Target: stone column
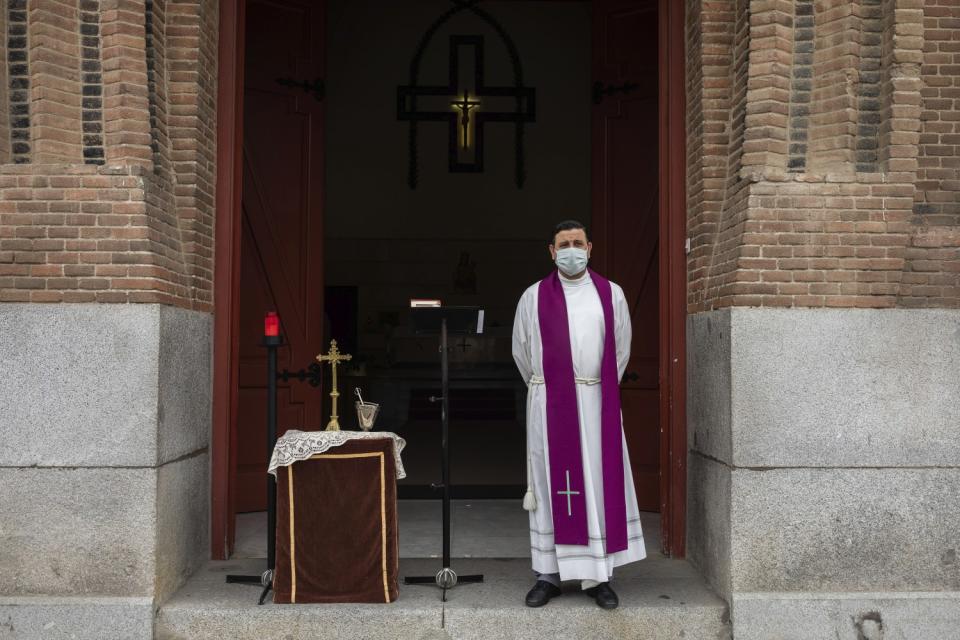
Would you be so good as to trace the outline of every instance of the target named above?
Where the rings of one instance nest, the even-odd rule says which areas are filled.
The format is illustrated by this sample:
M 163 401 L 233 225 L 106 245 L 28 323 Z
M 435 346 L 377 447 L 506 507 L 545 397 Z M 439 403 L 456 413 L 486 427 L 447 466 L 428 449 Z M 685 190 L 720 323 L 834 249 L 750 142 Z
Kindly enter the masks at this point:
M 790 309 L 732 308 L 691 315 L 688 323 L 689 443 L 688 555 L 731 606 L 736 639 L 856 637 L 855 626 L 874 619 L 908 637 L 949 637 L 960 617 L 958 543 L 955 514 L 960 512 L 960 404 L 960 311 L 939 309 Z
M 208 557 L 208 451 L 210 415 L 210 323 L 207 315 L 162 305 L 66 304 L 54 305 L 12 303 L 0 305 L 0 357 L 8 374 L 0 378 L 0 402 L 5 408 L 0 424 L 0 574 L 0 620 L 8 620 L 28 637 L 51 624 L 74 638 L 152 638 L 154 606 L 168 596 Z
M 703 68 L 687 92 L 691 131 L 711 132 L 712 143 L 691 147 L 688 166 L 689 235 L 688 398 L 688 557 L 729 603 L 736 640 L 808 640 L 812 638 L 951 637 L 960 618 L 957 514 L 960 510 L 960 262 L 958 220 L 932 204 L 953 186 L 952 163 L 941 161 L 957 112 L 934 88 L 953 84 L 956 67 L 940 67 L 950 78 L 920 76 L 950 60 L 925 38 L 946 42 L 944 6 L 912 0 L 840 2 L 751 1 L 749 44 L 740 36 L 741 3 L 692 2 L 694 20 L 687 55 Z M 735 87 L 739 51 L 750 50 L 746 105 L 725 104 L 714 98 L 720 79 Z M 826 88 L 842 77 L 852 82 L 840 98 L 808 79 L 820 64 L 831 68 L 819 81 Z M 860 39 L 838 57 L 814 48 L 836 46 L 846 37 Z M 860 24 L 857 32 L 832 32 L 835 19 Z M 747 114 L 745 136 L 735 135 L 740 112 Z M 815 122 L 820 139 L 809 145 L 807 131 Z M 833 140 L 828 125 L 843 123 Z
M 155 608 L 209 557 L 209 452 L 211 413 L 213 177 L 215 173 L 216 2 L 180 2 L 174 10 L 143 0 L 47 0 L 25 3 L 11 1 L 7 25 L 30 34 L 30 59 L 10 72 L 19 74 L 0 110 L 10 108 L 9 130 L 14 149 L 0 169 L 0 360 L 5 364 L 0 387 L 0 636 L 6 623 L 24 637 L 125 638 L 152 639 Z M 73 45 L 40 46 L 63 30 L 71 30 Z M 176 116 L 161 129 L 151 112 Z M 27 115 L 18 113 L 26 90 L 32 97 Z M 20 129 L 34 133 L 18 146 Z

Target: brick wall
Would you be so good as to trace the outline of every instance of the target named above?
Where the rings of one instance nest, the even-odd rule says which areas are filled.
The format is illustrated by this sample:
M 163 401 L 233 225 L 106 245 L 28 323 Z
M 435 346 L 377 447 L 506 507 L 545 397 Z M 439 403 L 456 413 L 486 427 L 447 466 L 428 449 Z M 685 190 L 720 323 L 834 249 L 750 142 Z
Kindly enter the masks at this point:
M 32 134 L 32 161 L 45 163 L 62 162 L 81 157 L 81 140 L 80 23 L 75 2 L 71 0 L 32 0 L 28 5 L 28 51 L 30 78 L 30 114 Z
M 0 200 L 0 301 L 65 302 L 157 302 L 204 310 L 211 310 L 215 161 L 217 4 L 211 0 L 170 3 L 165 0 L 31 0 L 28 12 L 23 0 L 11 0 L 6 22 L 8 33 L 19 23 L 30 35 L 26 49 L 13 37 L 7 37 L 7 68 L 11 74 L 9 93 L 0 103 L 0 131 L 8 145 L 0 148 Z M 16 92 L 28 91 L 29 100 Z
M 172 141 L 171 161 L 175 178 L 174 201 L 178 218 L 184 231 L 183 248 L 197 290 L 204 293 L 199 297 L 206 305 L 212 305 L 216 163 L 217 30 L 219 15 L 217 2 L 208 0 L 174 3 L 169 9 L 170 21 L 167 28 L 168 46 L 171 52 L 168 78 L 171 106 L 170 136 Z
M 11 162 L 10 109 L 10 93 L 8 68 L 8 40 L 11 36 L 8 28 L 10 12 L 17 13 L 16 9 L 10 7 L 14 2 L 8 2 L 5 10 L 0 9 L 0 32 L 3 36 L 0 40 L 0 63 L 0 163 Z
M 715 298 L 717 289 L 729 270 L 725 266 L 736 256 L 738 228 L 742 227 L 743 182 L 739 179 L 741 152 L 733 149 L 743 142 L 737 133 L 746 123 L 743 104 L 746 98 L 743 82 L 747 50 L 743 45 L 744 25 L 748 25 L 745 0 L 687 4 L 687 50 L 688 151 L 687 158 L 688 182 L 688 235 L 691 239 L 691 252 L 688 257 L 689 301 L 692 308 L 704 304 L 709 289 Z M 738 65 L 741 71 L 740 107 L 734 97 Z M 736 28 L 741 30 L 740 60 L 735 60 Z M 737 122 L 738 113 L 744 115 L 744 120 Z M 721 248 L 721 236 L 726 242 Z
M 81 0 L 80 26 L 81 32 L 81 59 L 80 63 L 82 104 L 81 113 L 82 155 L 84 162 L 98 164 L 103 162 L 105 156 L 103 130 L 103 88 L 101 54 L 101 21 L 100 0 Z
M 63 302 L 155 302 L 176 303 L 189 299 L 189 280 L 183 275 L 184 267 L 171 262 L 165 236 L 148 213 L 145 170 L 137 165 L 112 167 L 87 164 L 57 165 L 9 164 L 0 167 L 0 301 Z
M 955 224 L 960 216 L 960 6 L 953 0 L 927 0 L 923 10 L 923 64 L 921 71 L 924 86 L 921 92 L 922 108 L 916 206 L 917 213 L 927 216 L 927 221 L 933 224 Z
M 814 3 L 813 54 L 812 74 L 809 104 L 811 108 L 809 117 L 807 165 L 811 171 L 842 170 L 853 167 L 857 129 L 856 90 L 858 79 L 856 75 L 860 59 L 860 21 L 857 11 L 860 3 L 844 0 Z
M 960 306 L 957 197 L 957 134 L 959 20 L 955 0 L 927 3 L 920 0 L 712 1 L 688 1 L 688 234 L 691 239 L 688 279 L 688 309 L 693 312 L 727 306 L 853 307 Z
M 5 99 L 0 106 L 0 111 L 7 111 L 4 119 L 8 125 L 9 146 L 6 150 L 10 153 L 0 156 L 1 161 L 24 162 L 29 161 L 30 141 L 29 118 L 29 71 L 27 47 L 27 23 L 26 0 L 7 0 L 5 54 L 4 58 L 7 62 L 4 69 L 8 81 L 2 85 L 6 93 Z
M 955 0 L 929 0 L 923 4 L 922 30 L 923 40 L 921 107 L 917 177 L 914 201 L 914 228 L 906 254 L 908 263 L 904 275 L 902 287 L 902 304 L 912 306 L 956 306 L 960 293 L 960 7 Z
M 955 0 L 687 0 L 688 156 L 689 310 L 738 305 L 891 307 L 960 305 L 960 130 L 960 57 Z M 0 107 L 0 255 L 0 300 L 158 300 L 183 306 L 209 309 L 212 299 L 217 7 L 213 0 L 35 0 L 9 0 L 4 17 L 5 91 Z

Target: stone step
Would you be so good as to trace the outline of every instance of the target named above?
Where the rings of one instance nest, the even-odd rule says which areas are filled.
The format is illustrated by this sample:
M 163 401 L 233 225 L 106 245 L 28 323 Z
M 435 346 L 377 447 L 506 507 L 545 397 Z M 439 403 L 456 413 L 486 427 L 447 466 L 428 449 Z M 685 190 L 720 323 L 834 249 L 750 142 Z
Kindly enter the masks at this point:
M 454 559 L 453 568 L 460 574 L 484 573 L 485 583 L 460 585 L 447 592 L 447 603 L 441 602 L 441 591 L 433 586 L 402 586 L 399 600 L 391 604 L 257 605 L 259 586 L 226 584 L 223 577 L 228 573 L 255 574 L 261 571 L 264 560 L 212 562 L 191 579 L 176 595 L 159 609 L 154 635 L 157 640 L 291 640 L 322 639 L 409 640 L 502 638 L 507 639 L 581 638 L 618 640 L 641 639 L 728 640 L 730 636 L 726 603 L 709 590 L 700 575 L 686 562 L 657 555 L 617 570 L 614 583 L 622 603 L 615 611 L 603 611 L 574 584 L 564 585 L 564 594 L 541 609 L 525 608 L 522 598 L 533 582 L 529 559 Z M 440 567 L 438 559 L 401 559 L 401 576 L 434 574 Z

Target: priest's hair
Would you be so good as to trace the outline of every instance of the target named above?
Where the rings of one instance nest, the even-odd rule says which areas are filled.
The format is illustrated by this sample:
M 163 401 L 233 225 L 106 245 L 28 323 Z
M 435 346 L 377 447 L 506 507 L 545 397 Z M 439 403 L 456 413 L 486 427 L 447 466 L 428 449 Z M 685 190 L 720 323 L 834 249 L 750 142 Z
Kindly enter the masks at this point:
M 589 234 L 585 225 L 578 220 L 570 219 L 558 223 L 555 227 L 549 243 L 551 245 L 555 244 L 557 234 L 563 231 L 579 229 L 583 230 L 585 235 L 589 241 Z

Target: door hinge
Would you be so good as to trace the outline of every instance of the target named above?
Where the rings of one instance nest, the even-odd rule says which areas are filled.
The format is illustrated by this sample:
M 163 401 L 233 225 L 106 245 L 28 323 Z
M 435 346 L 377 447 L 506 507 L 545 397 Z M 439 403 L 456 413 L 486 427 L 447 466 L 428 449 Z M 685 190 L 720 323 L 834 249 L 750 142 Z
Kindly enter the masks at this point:
M 299 88 L 311 95 L 317 101 L 322 101 L 325 96 L 325 85 L 324 80 L 318 77 L 314 79 L 312 83 L 306 80 L 298 81 L 289 77 L 277 78 L 274 80 L 280 85 L 292 88 Z
M 641 86 L 638 83 L 627 81 L 619 85 L 607 85 L 603 82 L 598 80 L 593 83 L 592 88 L 592 100 L 595 105 L 601 104 L 604 97 L 611 96 L 617 93 L 627 95 Z

